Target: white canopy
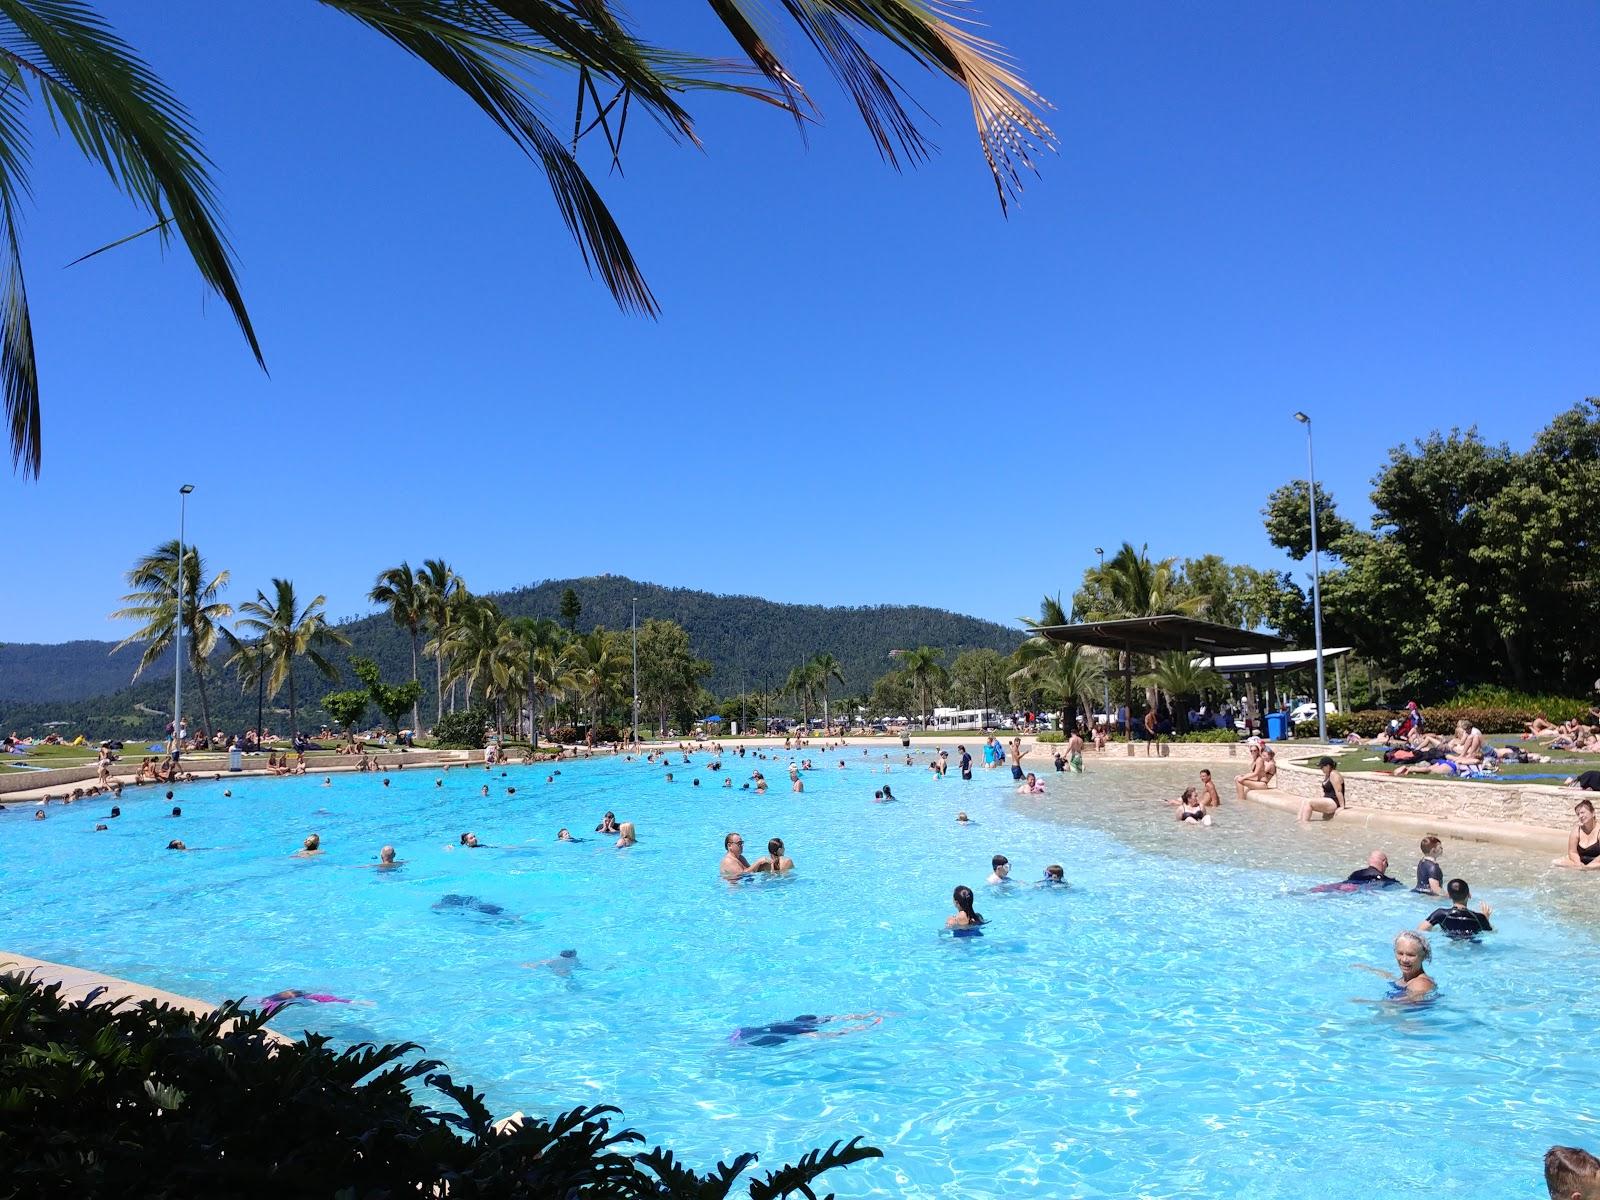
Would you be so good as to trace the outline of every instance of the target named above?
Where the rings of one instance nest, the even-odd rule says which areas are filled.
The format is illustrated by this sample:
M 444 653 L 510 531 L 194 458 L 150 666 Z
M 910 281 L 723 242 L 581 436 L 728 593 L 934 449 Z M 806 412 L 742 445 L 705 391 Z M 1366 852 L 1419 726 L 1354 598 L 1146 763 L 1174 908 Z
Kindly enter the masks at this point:
M 1194 660 L 1195 665 L 1209 665 L 1219 672 L 1225 674 L 1243 674 L 1267 671 L 1277 672 L 1307 665 L 1314 665 L 1317 655 L 1316 649 L 1275 651 L 1270 655 L 1253 653 L 1247 654 L 1218 655 L 1214 657 L 1199 657 Z M 1332 660 L 1352 652 L 1353 647 L 1327 647 L 1322 652 L 1324 660 Z

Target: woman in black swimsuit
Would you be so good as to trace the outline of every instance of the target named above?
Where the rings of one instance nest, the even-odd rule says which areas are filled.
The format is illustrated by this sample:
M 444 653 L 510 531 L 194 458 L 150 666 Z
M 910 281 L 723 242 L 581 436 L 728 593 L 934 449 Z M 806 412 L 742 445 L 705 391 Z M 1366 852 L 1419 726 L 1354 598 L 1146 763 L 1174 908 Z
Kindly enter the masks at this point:
M 1553 861 L 1553 865 L 1580 870 L 1600 870 L 1600 824 L 1597 824 L 1595 808 L 1592 802 L 1586 799 L 1574 805 L 1579 825 L 1570 836 L 1567 854 Z
M 1301 803 L 1298 816 L 1299 822 L 1308 822 L 1314 812 L 1328 820 L 1344 806 L 1344 781 L 1333 757 L 1323 757 L 1319 764 L 1323 774 L 1320 797 L 1308 798 Z

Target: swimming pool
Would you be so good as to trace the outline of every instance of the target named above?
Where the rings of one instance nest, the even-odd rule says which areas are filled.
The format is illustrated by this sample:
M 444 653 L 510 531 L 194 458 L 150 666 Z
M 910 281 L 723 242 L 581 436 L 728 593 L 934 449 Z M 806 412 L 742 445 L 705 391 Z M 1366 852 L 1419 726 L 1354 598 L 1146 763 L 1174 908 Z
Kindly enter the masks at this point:
M 1368 837 L 1350 829 L 1297 830 L 1279 814 L 1228 802 L 1215 829 L 1181 828 L 1157 801 L 1191 777 L 1194 767 L 1097 765 L 1081 779 L 1049 775 L 1047 798 L 1016 797 L 1003 770 L 937 781 L 879 746 L 813 754 L 803 796 L 787 791 L 784 756 L 724 760 L 736 787 L 724 790 L 702 754 L 691 767 L 605 760 L 506 771 L 413 769 L 379 778 L 237 779 L 182 788 L 175 819 L 157 789 L 130 790 L 108 832 L 91 832 L 110 804 L 53 805 L 42 823 L 17 806 L 0 815 L 0 946 L 215 1000 L 299 987 L 363 1002 L 291 1008 L 273 1022 L 280 1030 L 319 1029 L 343 1039 L 417 1040 L 504 1112 L 614 1101 L 628 1124 L 700 1165 L 751 1148 L 769 1163 L 860 1133 L 886 1157 L 829 1177 L 839 1195 L 1307 1198 L 1435 1191 L 1487 1200 L 1533 1195 L 1547 1145 L 1599 1143 L 1590 1007 L 1600 954 L 1581 905 L 1595 906 L 1589 878 L 1521 884 L 1506 851 L 1453 846 L 1445 864 L 1495 904 L 1497 933 L 1483 945 L 1435 944 L 1436 1005 L 1398 1014 L 1351 1001 L 1381 995 L 1383 982 L 1349 965 L 1388 964 L 1388 940 L 1431 907 L 1412 895 L 1308 896 L 1303 887 L 1357 866 Z M 730 887 L 715 873 L 727 830 L 743 832 L 753 860 L 776 834 L 799 866 L 794 878 Z M 870 1014 L 883 1020 L 840 1036 L 745 1045 L 729 1034 L 800 1014 Z M 982 938 L 952 939 L 942 929 L 954 884 L 971 884 L 990 923 Z M 591 830 L 607 808 L 638 825 L 640 844 L 622 852 Z M 984 886 L 993 852 L 1010 856 L 1020 885 L 998 893 Z M 1048 862 L 1065 865 L 1070 890 L 1032 888 Z M 394 843 L 406 865 L 388 874 L 370 868 L 382 844 Z M 737 788 L 756 764 L 774 781 L 766 797 Z M 315 830 L 326 852 L 313 861 L 288 857 Z M 523 967 L 576 949 L 573 972 Z M 1398 873 L 1410 873 L 1406 839 L 1387 838 Z M 1579 907 L 1551 902 L 1551 888 L 1580 894 Z M 469 828 L 490 848 L 455 848 Z M 900 802 L 870 802 L 886 779 Z M 174 836 L 206 852 L 166 852 Z M 561 825 L 586 842 L 556 844 Z

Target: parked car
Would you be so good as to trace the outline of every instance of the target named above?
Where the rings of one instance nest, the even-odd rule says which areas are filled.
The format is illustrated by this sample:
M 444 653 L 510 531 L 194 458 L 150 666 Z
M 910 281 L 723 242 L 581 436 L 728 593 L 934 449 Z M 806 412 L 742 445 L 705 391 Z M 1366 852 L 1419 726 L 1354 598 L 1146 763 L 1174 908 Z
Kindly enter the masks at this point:
M 1307 722 L 1314 722 L 1317 718 L 1317 709 L 1314 701 L 1307 701 L 1293 708 L 1290 713 L 1291 719 L 1294 723 Z M 1336 715 L 1338 711 L 1337 706 L 1329 701 L 1324 708 L 1327 715 Z

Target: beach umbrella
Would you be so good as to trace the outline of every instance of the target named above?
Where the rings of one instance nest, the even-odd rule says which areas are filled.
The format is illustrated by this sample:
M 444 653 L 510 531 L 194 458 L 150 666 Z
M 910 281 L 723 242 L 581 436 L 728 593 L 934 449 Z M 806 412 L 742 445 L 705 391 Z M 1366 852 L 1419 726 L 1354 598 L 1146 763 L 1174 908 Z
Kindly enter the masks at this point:
M 701 723 L 705 724 L 722 723 L 722 717 L 713 715 L 701 718 Z

